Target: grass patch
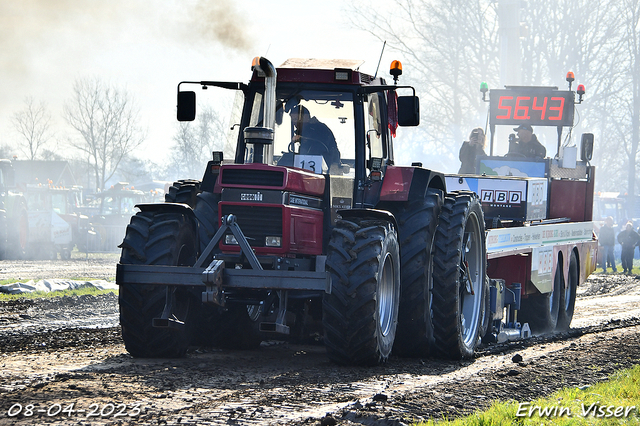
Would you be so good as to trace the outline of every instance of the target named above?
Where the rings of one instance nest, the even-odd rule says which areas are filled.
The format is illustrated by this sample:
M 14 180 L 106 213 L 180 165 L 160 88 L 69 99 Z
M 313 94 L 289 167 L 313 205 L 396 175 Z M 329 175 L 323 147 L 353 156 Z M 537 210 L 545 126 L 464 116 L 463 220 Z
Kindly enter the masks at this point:
M 87 253 L 80 251 L 75 247 L 71 254 L 71 260 L 91 260 L 95 259 L 100 260 L 111 260 L 116 264 L 120 259 L 121 254 L 120 251 L 114 252 L 105 252 Z
M 548 397 L 532 401 L 495 403 L 487 410 L 467 417 L 450 421 L 446 420 L 433 420 L 417 424 L 421 426 L 477 426 L 520 425 L 558 425 L 562 426 L 577 425 L 617 425 L 621 424 L 640 425 L 640 365 L 630 369 L 622 370 L 611 376 L 609 380 L 583 389 L 575 388 L 562 389 Z
M 616 264 L 617 272 L 613 273 L 610 267 L 607 268 L 607 274 L 618 274 L 623 275 L 623 271 L 622 264 L 620 259 L 616 259 Z M 640 275 L 640 259 L 634 259 L 632 269 L 632 275 Z M 598 264 L 594 272 L 601 274 L 604 272 L 603 268 Z
M 25 298 L 27 299 L 48 298 L 71 296 L 94 295 L 98 295 L 110 293 L 118 293 L 118 290 L 101 290 L 91 286 L 84 287 L 72 290 L 55 291 L 47 292 L 37 291 L 29 293 L 15 294 L 10 294 L 0 293 L 0 301 L 7 301 Z M 82 281 L 89 281 L 89 279 L 85 280 Z

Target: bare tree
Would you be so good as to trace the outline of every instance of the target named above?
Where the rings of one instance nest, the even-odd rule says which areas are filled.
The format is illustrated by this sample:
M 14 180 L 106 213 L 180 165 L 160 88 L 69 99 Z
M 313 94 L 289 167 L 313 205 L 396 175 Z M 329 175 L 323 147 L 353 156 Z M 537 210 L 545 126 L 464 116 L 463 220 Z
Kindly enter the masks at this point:
M 636 160 L 640 146 L 640 101 L 639 0 L 539 0 L 535 2 L 520 1 L 520 23 L 529 30 L 521 33 L 522 65 L 522 84 L 560 86 L 567 71 L 574 71 L 577 78 L 587 86 L 587 96 L 584 103 L 576 110 L 576 122 L 571 134 L 590 132 L 596 133 L 596 148 L 593 163 L 607 174 L 600 174 L 596 184 L 598 188 L 635 192 Z M 478 97 L 478 84 L 484 80 L 492 87 L 498 87 L 500 41 L 498 37 L 498 2 L 489 0 L 473 0 L 467 3 L 456 0 L 400 0 L 393 5 L 393 13 L 385 13 L 369 8 L 362 2 L 354 3 L 350 10 L 353 24 L 358 28 L 388 42 L 388 46 L 406 60 L 405 72 L 408 82 L 417 88 L 421 97 L 423 132 L 405 151 L 412 151 L 412 157 L 422 154 L 437 158 L 440 167 L 446 167 L 448 159 L 455 158 L 461 140 L 470 127 L 477 125 L 486 111 Z M 421 152 L 413 147 L 424 147 Z
M 86 156 L 88 164 L 94 170 L 96 189 L 104 189 L 106 182 L 114 175 L 124 158 L 142 143 L 145 137 L 139 125 L 139 112 L 131 95 L 124 90 L 105 83 L 97 79 L 76 79 L 73 88 L 73 98 L 64 106 L 64 114 L 66 121 L 81 135 L 80 139 L 72 140 L 71 144 Z
M 141 183 L 153 181 L 152 170 L 157 169 L 156 165 L 149 161 L 131 156 L 127 156 L 122 162 L 118 172 L 119 179 L 129 183 Z
M 636 164 L 640 142 L 640 5 L 638 0 L 625 0 L 622 2 L 621 13 L 626 43 L 626 50 L 629 55 L 629 65 L 628 70 L 629 84 L 628 107 L 630 122 L 630 132 L 628 133 L 629 143 L 627 144 L 628 166 L 628 193 L 635 201 L 635 184 L 637 171 Z M 629 217 L 636 217 L 636 203 L 634 202 L 627 207 Z
M 198 179 L 202 177 L 207 163 L 211 158 L 211 153 L 215 150 L 222 151 L 225 145 L 225 127 L 221 118 L 212 107 L 205 107 L 199 112 L 196 120 L 192 122 L 180 122 L 174 138 L 175 144 L 172 149 L 172 154 L 169 166 L 170 173 L 176 177 Z
M 34 160 L 38 157 L 38 152 L 49 142 L 52 136 L 51 131 L 51 116 L 43 102 L 36 103 L 33 97 L 25 97 L 25 108 L 15 113 L 12 117 L 12 124 L 16 131 L 21 135 L 22 139 L 17 148 L 30 160 Z
M 489 0 L 473 0 L 466 2 L 455 0 L 400 0 L 394 3 L 393 13 L 385 14 L 359 3 L 353 5 L 351 9 L 352 22 L 357 27 L 384 41 L 405 61 L 406 83 L 415 85 L 421 97 L 421 123 L 423 143 L 401 147 L 405 151 L 414 151 L 416 146 L 420 146 L 426 154 L 446 157 L 457 163 L 457 150 L 471 128 L 484 124 L 486 106 L 483 102 L 479 91 L 480 83 L 484 81 L 496 88 L 499 75 L 499 52 L 497 3 Z

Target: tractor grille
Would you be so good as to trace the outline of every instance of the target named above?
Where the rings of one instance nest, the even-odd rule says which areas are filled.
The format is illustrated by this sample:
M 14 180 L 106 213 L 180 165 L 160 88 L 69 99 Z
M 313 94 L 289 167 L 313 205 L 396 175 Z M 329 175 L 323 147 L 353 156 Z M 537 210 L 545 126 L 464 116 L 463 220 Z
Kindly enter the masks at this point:
M 265 236 L 282 236 L 282 224 L 283 220 L 282 215 L 282 208 L 278 207 L 248 206 L 232 205 L 221 204 L 221 212 L 223 216 L 230 214 L 234 214 L 243 233 L 247 238 L 251 247 L 265 247 Z M 226 234 L 232 234 L 229 230 Z
M 264 170 L 238 169 L 224 169 L 222 173 L 222 185 L 248 185 L 256 187 L 260 186 L 275 187 L 282 187 L 284 184 L 284 171 Z

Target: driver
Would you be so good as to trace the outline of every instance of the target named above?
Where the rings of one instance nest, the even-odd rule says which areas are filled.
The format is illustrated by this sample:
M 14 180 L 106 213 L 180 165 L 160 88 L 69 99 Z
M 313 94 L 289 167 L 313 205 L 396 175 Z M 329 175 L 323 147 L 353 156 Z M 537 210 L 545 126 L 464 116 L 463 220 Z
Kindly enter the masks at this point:
M 531 158 L 545 158 L 546 154 L 546 149 L 538 140 L 535 134 L 533 134 L 533 130 L 531 126 L 527 124 L 522 124 L 513 130 L 517 132 L 518 138 L 513 142 L 510 140 L 508 155 L 515 154 L 519 154 Z
M 300 147 L 298 153 L 304 155 L 322 155 L 326 163 L 329 167 L 340 164 L 340 153 L 335 138 L 331 129 L 315 117 L 311 117 L 309 111 L 305 106 L 297 105 L 290 110 L 290 114 L 293 132 L 292 143 L 300 143 Z

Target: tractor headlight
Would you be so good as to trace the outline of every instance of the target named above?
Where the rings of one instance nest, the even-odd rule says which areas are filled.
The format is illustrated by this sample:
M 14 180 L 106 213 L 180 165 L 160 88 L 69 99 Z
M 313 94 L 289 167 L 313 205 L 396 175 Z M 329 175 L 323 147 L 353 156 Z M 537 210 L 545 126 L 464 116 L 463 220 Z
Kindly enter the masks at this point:
M 266 238 L 265 245 L 268 247 L 280 247 L 281 245 L 281 237 L 279 236 L 267 236 Z

